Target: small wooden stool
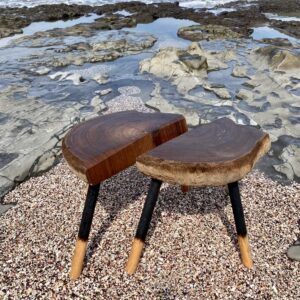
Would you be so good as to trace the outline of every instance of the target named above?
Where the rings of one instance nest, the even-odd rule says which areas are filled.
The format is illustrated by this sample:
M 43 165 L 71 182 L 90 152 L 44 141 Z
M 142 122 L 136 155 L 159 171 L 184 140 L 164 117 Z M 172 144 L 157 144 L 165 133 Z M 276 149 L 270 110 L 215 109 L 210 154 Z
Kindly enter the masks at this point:
M 78 125 L 71 130 L 64 138 L 62 147 L 64 156 L 69 166 L 78 176 L 89 184 L 87 195 L 72 263 L 71 271 L 70 275 L 71 279 L 76 279 L 80 276 L 83 266 L 84 259 L 93 216 L 101 182 L 107 179 L 134 164 L 138 156 L 173 138 L 174 138 L 187 131 L 187 125 L 183 116 L 177 114 L 157 113 L 143 113 L 135 111 L 125 111 L 95 118 Z
M 158 196 L 162 181 L 185 186 L 211 186 L 228 185 L 229 191 L 238 237 L 242 262 L 247 268 L 251 268 L 253 263 L 251 257 L 243 211 L 239 192 L 238 181 L 246 175 L 253 167 L 257 160 L 265 154 L 270 149 L 270 138 L 267 134 L 253 127 L 237 125 L 232 121 L 224 117 L 209 124 L 202 125 L 138 157 L 137 162 L 137 166 L 140 171 L 152 178 L 147 198 L 145 202 L 141 217 L 129 257 L 126 269 L 129 274 L 134 273 L 138 265 L 153 212 Z

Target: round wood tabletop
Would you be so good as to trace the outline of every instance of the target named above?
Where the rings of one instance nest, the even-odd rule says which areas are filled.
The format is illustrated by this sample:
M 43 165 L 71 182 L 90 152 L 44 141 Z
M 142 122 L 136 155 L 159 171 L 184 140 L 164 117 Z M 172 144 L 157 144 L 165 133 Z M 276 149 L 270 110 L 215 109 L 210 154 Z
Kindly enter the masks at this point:
M 269 150 L 270 146 L 270 140 L 269 135 L 254 127 L 248 126 L 238 125 L 226 118 L 222 118 L 208 124 L 204 124 L 144 154 L 137 159 L 137 165 L 140 171 L 147 175 L 160 180 L 181 185 L 224 185 L 239 180 L 247 174 L 253 167 L 257 160 Z

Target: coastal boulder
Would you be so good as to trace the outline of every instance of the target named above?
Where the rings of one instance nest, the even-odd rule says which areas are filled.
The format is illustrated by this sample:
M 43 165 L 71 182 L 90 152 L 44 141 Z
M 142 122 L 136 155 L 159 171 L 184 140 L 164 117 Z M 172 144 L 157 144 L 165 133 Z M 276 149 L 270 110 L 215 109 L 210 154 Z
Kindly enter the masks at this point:
M 209 40 L 220 39 L 228 39 L 239 38 L 243 36 L 239 33 L 233 31 L 229 28 L 224 26 L 218 25 L 191 25 L 193 26 L 183 27 L 178 30 L 177 35 L 182 38 L 193 41 Z
M 1 15 L 0 20 L 0 38 L 2 38 L 7 37 L 12 35 L 21 33 L 23 32 L 21 28 L 22 28 L 30 24 L 31 23 L 27 20 L 21 17 L 17 16 L 5 16 Z
M 82 41 L 71 44 L 66 44 L 66 40 L 70 36 L 77 36 L 78 31 L 74 27 L 62 29 L 55 29 L 50 31 L 38 32 L 33 35 L 23 37 L 15 40 L 9 44 L 9 47 L 18 46 L 31 48 L 32 47 L 56 46 L 59 47 L 52 47 L 47 51 L 38 53 L 34 58 L 37 62 L 37 64 L 48 68 L 59 67 L 64 67 L 70 65 L 82 65 L 86 63 L 94 63 L 98 62 L 111 61 L 123 56 L 138 53 L 154 45 L 156 38 L 151 34 L 139 32 L 119 31 L 105 31 L 99 36 L 94 32 L 85 32 L 81 37 Z M 91 33 L 96 35 L 91 37 L 88 35 Z M 29 60 L 33 61 L 32 57 L 28 57 Z
M 140 71 L 150 73 L 161 78 L 170 79 L 180 93 L 185 94 L 197 86 L 203 84 L 207 78 L 207 72 L 222 69 L 226 69 L 227 65 L 218 58 L 218 54 L 213 54 L 201 48 L 199 44 L 194 41 L 186 50 L 178 49 L 172 47 L 161 49 L 150 59 L 146 59 L 140 63 Z
M 193 70 L 198 70 L 203 69 L 207 70 L 208 69 L 207 58 L 204 56 L 199 55 L 195 54 L 185 53 L 180 55 L 179 54 L 179 59 L 189 68 Z
M 263 60 L 274 70 L 279 70 L 286 71 L 294 69 L 298 69 L 299 71 L 300 65 L 300 54 L 289 50 L 283 49 L 273 46 L 269 46 L 261 48 L 260 48 L 254 52 Z

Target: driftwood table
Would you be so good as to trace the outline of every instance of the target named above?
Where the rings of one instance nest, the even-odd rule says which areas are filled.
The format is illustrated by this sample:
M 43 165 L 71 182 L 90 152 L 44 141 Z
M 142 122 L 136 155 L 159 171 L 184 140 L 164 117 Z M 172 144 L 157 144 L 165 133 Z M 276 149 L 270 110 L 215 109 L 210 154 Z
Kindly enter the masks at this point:
M 229 192 L 235 221 L 242 262 L 248 268 L 252 268 L 252 261 L 244 216 L 239 190 L 238 181 L 244 177 L 253 167 L 257 160 L 265 154 L 270 149 L 270 140 L 267 134 L 253 127 L 237 125 L 232 121 L 224 117 L 209 124 L 201 125 L 162 145 L 141 156 L 137 159 L 137 166 L 140 171 L 152 178 L 148 195 L 146 199 L 140 220 L 126 268 L 128 273 L 132 274 L 136 271 L 144 245 L 145 240 L 159 192 L 162 181 L 185 186 L 211 186 L 228 185 Z
M 186 122 L 183 116 L 177 114 L 157 113 L 142 113 L 135 111 L 125 111 L 95 118 L 85 122 L 73 128 L 65 137 L 63 141 L 63 155 L 69 166 L 80 178 L 87 182 L 89 186 L 86 199 L 72 262 L 70 277 L 75 280 L 80 276 L 83 266 L 91 224 L 99 191 L 100 183 L 130 166 L 134 164 L 138 156 L 173 138 L 174 138 L 187 131 L 187 127 Z

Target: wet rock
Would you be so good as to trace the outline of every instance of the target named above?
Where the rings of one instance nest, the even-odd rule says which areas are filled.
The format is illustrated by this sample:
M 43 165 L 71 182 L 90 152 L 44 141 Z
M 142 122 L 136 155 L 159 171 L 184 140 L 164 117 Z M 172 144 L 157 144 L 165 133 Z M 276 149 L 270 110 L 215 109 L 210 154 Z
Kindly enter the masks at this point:
M 299 1 L 291 0 L 285 0 L 284 4 L 283 6 L 283 2 L 280 0 L 262 0 L 264 1 L 259 1 L 259 7 L 263 12 L 267 12 L 278 13 L 278 14 L 286 12 L 295 12 L 300 11 L 300 3 Z
M 275 165 L 274 167 L 277 171 L 286 175 L 289 180 L 293 180 L 295 175 L 300 178 L 300 148 L 295 145 L 291 145 L 287 146 L 283 151 L 280 157 L 284 163 L 280 165 Z
M 168 113 L 178 113 L 183 115 L 186 119 L 189 126 L 195 126 L 199 125 L 199 120 L 200 122 L 199 115 L 194 111 L 188 110 L 182 107 L 178 107 L 168 101 L 161 96 L 160 91 L 160 87 L 158 83 L 151 95 L 151 99 L 150 100 L 146 102 L 146 106 L 153 108 L 161 112 Z
M 260 0 L 258 5 L 244 6 L 240 7 L 242 3 L 239 1 L 228 4 L 225 7 L 239 8 L 235 11 L 226 11 L 220 14 L 215 15 L 205 9 L 201 10 L 189 9 L 181 7 L 176 3 L 160 3 L 148 4 L 134 1 L 111 4 L 99 6 L 75 5 L 57 4 L 59 5 L 43 5 L 29 8 L 25 7 L 19 8 L 0 8 L 0 19 L 9 18 L 12 20 L 8 23 L 1 24 L 0 28 L 11 31 L 5 34 L 13 34 L 13 30 L 19 30 L 32 22 L 43 21 L 65 20 L 79 17 L 89 13 L 95 13 L 99 15 L 106 15 L 110 17 L 117 11 L 125 10 L 132 14 L 131 16 L 124 16 L 129 19 L 123 19 L 117 23 L 113 21 L 105 22 L 100 21 L 94 24 L 94 29 L 117 29 L 132 26 L 137 23 L 149 23 L 159 18 L 170 17 L 181 19 L 188 19 L 204 25 L 223 26 L 243 36 L 248 36 L 253 32 L 252 27 L 265 24 L 269 22 L 274 26 L 282 30 L 299 36 L 298 24 L 289 22 L 284 22 L 267 19 L 264 13 L 269 12 L 281 12 L 292 13 L 298 10 L 299 4 L 298 0 L 289 0 L 288 5 L 282 5 L 282 1 L 278 0 L 274 0 L 275 4 L 268 0 Z M 113 15 L 116 17 L 125 17 L 120 15 Z
M 136 26 L 136 19 L 130 16 L 124 16 L 116 14 L 112 14 L 114 15 L 105 15 L 105 16 L 98 19 L 93 23 L 90 24 L 91 28 L 97 30 L 119 30 L 125 27 L 132 27 Z
M 30 47 L 34 48 L 39 47 L 46 47 L 58 45 L 63 44 L 65 38 L 70 36 L 79 37 L 83 37 L 88 38 L 96 35 L 99 30 L 110 30 L 121 29 L 124 27 L 131 27 L 136 25 L 135 21 L 130 17 L 112 15 L 99 18 L 92 23 L 79 24 L 72 26 L 64 28 L 57 28 L 50 30 L 45 31 L 37 32 L 30 36 L 25 36 L 12 41 L 9 46 L 11 47 L 13 46 Z M 84 42 L 81 42 L 70 45 L 59 51 L 68 52 L 74 50 L 90 50 L 90 45 Z
M 16 34 L 20 34 L 24 32 L 20 29 L 12 28 L 1 28 L 0 26 L 0 38 L 2 38 L 10 36 Z
M 218 87 L 218 86 L 207 83 L 204 83 L 203 86 L 204 89 L 210 91 L 214 92 L 219 98 L 224 99 L 231 99 L 231 96 L 228 90 L 224 87 Z
M 208 68 L 207 60 L 206 57 L 202 56 L 196 54 L 192 55 L 188 53 L 184 53 L 186 54 L 179 55 L 179 59 L 187 65 L 190 69 L 195 70 L 203 69 L 207 70 Z
M 236 96 L 238 99 L 245 100 L 252 100 L 253 98 L 253 93 L 250 91 L 245 89 L 241 89 Z
M 173 48 L 166 48 L 162 49 L 151 58 L 145 60 L 140 63 L 140 71 L 151 73 L 159 77 L 171 80 L 174 85 L 176 85 L 179 92 L 185 94 L 197 86 L 203 84 L 207 77 L 207 71 L 217 70 L 227 68 L 227 64 L 219 59 L 219 54 L 210 52 L 202 49 L 198 43 L 194 42 L 185 50 Z M 190 58 L 188 63 L 186 63 L 184 57 Z M 189 63 L 195 58 L 197 58 L 197 62 Z M 200 68 L 193 68 L 198 67 Z
M 0 169 L 18 157 L 18 154 L 16 153 L 1 153 L 0 151 Z
M 262 57 L 261 58 L 265 59 L 265 63 L 271 67 L 272 69 L 286 71 L 293 69 L 298 69 L 299 71 L 300 65 L 300 54 L 289 50 L 283 49 L 273 46 L 269 46 L 258 49 L 254 52 L 258 55 Z
M 32 171 L 32 174 L 39 174 L 46 171 L 56 163 L 59 161 L 59 157 L 58 157 L 60 153 L 56 153 L 58 152 L 55 150 L 54 151 L 50 150 L 48 151 L 47 151 L 40 156 L 35 163 L 34 167 Z
M 299 237 L 297 241 L 296 241 L 288 248 L 287 255 L 291 260 L 300 261 L 300 241 Z
M 99 83 L 100 84 L 105 84 L 108 80 L 109 76 L 108 78 L 108 75 L 98 74 L 96 75 L 92 78 L 92 79 Z
M 15 205 L 10 205 L 6 204 L 4 205 L 0 204 L 0 216 L 6 212 L 7 211 Z M 3 296 L 4 298 L 5 294 L 3 292 L 2 295 L 0 291 L 0 296 Z M 0 199 L 1 197 L 1 190 L 0 192 Z
M 264 38 L 260 40 L 259 41 L 264 43 L 273 45 L 279 47 L 293 47 L 293 44 L 288 40 L 290 39 L 282 38 Z
M 53 80 L 63 81 L 64 80 L 68 80 L 72 81 L 74 85 L 79 85 L 85 81 L 85 79 L 79 73 L 65 72 L 57 72 L 48 76 Z
M 52 70 L 46 67 L 40 66 L 42 67 L 36 68 L 38 69 L 34 68 L 30 69 L 30 71 L 38 75 L 46 75 Z
M 100 95 L 99 97 L 98 95 L 94 97 L 91 101 L 90 105 L 92 105 L 94 107 L 95 111 L 100 112 L 106 109 L 107 107 L 104 103 L 100 97 Z
M 21 86 L 9 86 L 2 90 L 0 112 L 8 116 L 7 120 L 0 128 L 0 149 L 5 149 L 5 152 L 1 152 L 2 162 L 0 169 L 0 195 L 3 195 L 17 183 L 22 181 L 30 176 L 36 175 L 50 168 L 56 163 L 61 152 L 61 140 L 66 132 L 75 124 L 86 119 L 97 116 L 102 107 L 97 107 L 100 109 L 95 113 L 85 112 L 81 110 L 82 105 L 77 103 L 65 108 L 52 106 L 34 98 L 26 96 L 28 93 L 28 87 L 19 85 Z M 25 95 L 19 100 L 15 100 L 15 93 Z
M 248 77 L 247 72 L 247 68 L 242 66 L 238 66 L 234 67 L 234 68 L 232 72 L 232 76 L 241 78 Z
M 7 178 L 0 175 L 0 201 L 1 199 L 7 192 L 8 191 L 13 188 L 15 183 L 11 180 L 10 180 Z
M 271 26 L 288 35 L 295 36 L 293 37 L 300 38 L 300 34 L 299 27 L 300 22 L 298 21 L 291 21 L 287 22 L 275 20 L 272 20 L 271 22 Z
M 112 92 L 112 89 L 110 88 L 107 89 L 98 91 L 95 92 L 101 96 L 103 96 L 107 95 Z
M 156 41 L 155 36 L 146 33 L 122 31 L 104 32 L 100 35 L 84 37 L 85 41 L 80 43 L 76 43 L 58 48 L 52 48 L 45 52 L 38 53 L 33 57 L 24 58 L 31 61 L 36 61 L 37 65 L 49 68 L 58 67 L 64 67 L 72 64 L 75 65 L 82 65 L 85 63 L 92 63 L 110 61 L 126 55 L 138 53 L 148 48 L 153 46 Z M 34 47 L 41 46 L 44 44 L 51 45 L 49 44 L 65 45 L 65 39 L 70 35 L 76 36 L 77 33 L 73 26 L 71 31 L 70 28 L 59 29 L 43 32 L 39 32 L 33 35 L 14 40 L 9 46 L 23 46 L 30 47 L 34 44 Z M 91 34 L 97 34 L 93 30 Z
M 219 25 L 192 25 L 192 26 L 180 28 L 177 33 L 179 37 L 189 40 L 194 41 L 208 40 L 221 39 L 227 39 L 238 38 L 242 37 L 242 35 L 238 33 L 233 31 L 229 28 Z
M 16 34 L 22 33 L 23 32 L 21 28 L 22 28 L 30 24 L 30 21 L 18 16 L 9 16 L 5 15 L 0 17 L 0 38 L 2 38 Z

